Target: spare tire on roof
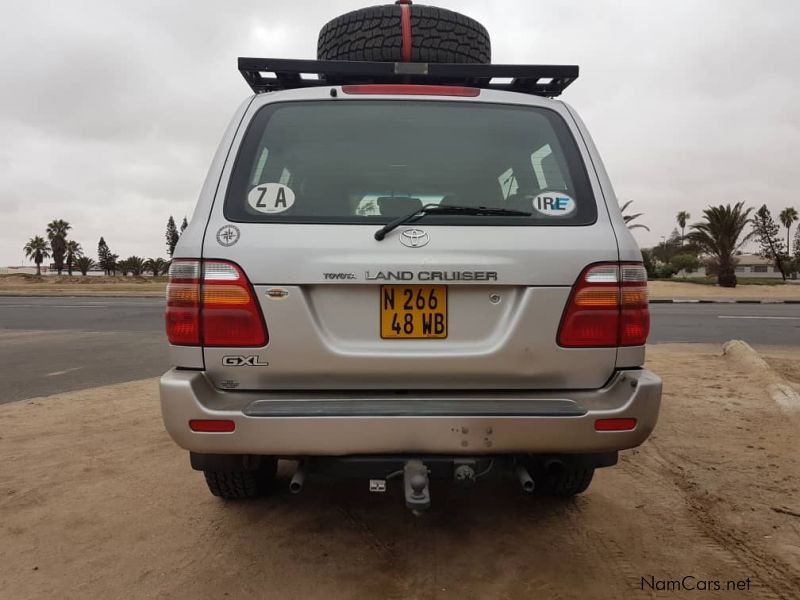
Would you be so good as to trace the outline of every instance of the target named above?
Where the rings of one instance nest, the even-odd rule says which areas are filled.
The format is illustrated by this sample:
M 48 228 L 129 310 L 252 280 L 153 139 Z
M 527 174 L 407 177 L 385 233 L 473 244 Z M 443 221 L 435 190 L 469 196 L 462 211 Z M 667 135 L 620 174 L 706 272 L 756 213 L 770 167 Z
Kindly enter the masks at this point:
M 318 60 L 329 60 L 446 63 L 491 63 L 491 47 L 488 32 L 480 23 L 462 14 L 432 6 L 414 5 L 409 1 L 399 0 L 397 4 L 370 7 L 352 11 L 332 20 L 321 28 L 318 43 Z

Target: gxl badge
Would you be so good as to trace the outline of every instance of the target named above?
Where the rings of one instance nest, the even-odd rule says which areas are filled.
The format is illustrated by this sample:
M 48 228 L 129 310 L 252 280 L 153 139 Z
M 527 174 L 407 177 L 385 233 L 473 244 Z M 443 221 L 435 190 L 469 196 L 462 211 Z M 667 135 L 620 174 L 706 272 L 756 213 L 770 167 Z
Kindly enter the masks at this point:
M 259 355 L 251 355 L 247 356 L 241 355 L 235 356 L 231 355 L 222 357 L 222 364 L 225 366 L 239 367 L 240 366 L 268 366 L 269 362 L 261 362 Z

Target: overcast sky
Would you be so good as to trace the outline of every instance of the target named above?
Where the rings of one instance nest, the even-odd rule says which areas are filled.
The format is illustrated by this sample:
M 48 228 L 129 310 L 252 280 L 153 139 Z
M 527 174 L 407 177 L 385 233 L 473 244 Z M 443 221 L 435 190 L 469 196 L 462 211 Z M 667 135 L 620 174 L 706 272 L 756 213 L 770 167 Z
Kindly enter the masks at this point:
M 315 58 L 318 28 L 336 15 L 369 4 L 369 0 L 186 2 L 157 1 L 19 2 L 4 1 L 0 37 L 0 265 L 21 264 L 23 244 L 34 235 L 44 235 L 47 221 L 62 217 L 73 225 L 72 235 L 93 257 L 101 234 L 118 255 L 165 256 L 164 231 L 167 216 L 189 217 L 212 156 L 231 114 L 250 91 L 235 68 L 237 56 Z M 774 213 L 791 204 L 800 209 L 797 190 L 800 165 L 800 1 L 782 0 L 563 1 L 440 0 L 437 5 L 463 12 L 483 22 L 491 33 L 494 63 L 577 63 L 582 75 L 562 97 L 580 112 L 600 149 L 620 200 L 631 200 L 652 232 L 636 232 L 641 244 L 650 246 L 672 231 L 678 210 L 690 210 L 694 221 L 705 205 L 741 201 L 753 206 L 766 203 Z

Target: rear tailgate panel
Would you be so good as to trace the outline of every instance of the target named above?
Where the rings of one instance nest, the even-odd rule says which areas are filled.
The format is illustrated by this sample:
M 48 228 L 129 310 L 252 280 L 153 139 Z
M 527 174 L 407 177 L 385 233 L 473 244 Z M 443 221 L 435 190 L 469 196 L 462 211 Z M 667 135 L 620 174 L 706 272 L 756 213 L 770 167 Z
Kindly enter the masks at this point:
M 378 243 L 373 237 L 376 226 L 348 224 L 234 223 L 239 237 L 234 245 L 220 244 L 215 233 L 232 224 L 224 218 L 223 203 L 232 161 L 227 161 L 210 215 L 202 256 L 230 260 L 240 265 L 254 286 L 271 338 L 264 348 L 204 348 L 205 367 L 212 382 L 222 389 L 252 390 L 269 389 L 588 389 L 601 387 L 614 373 L 616 348 L 570 349 L 558 347 L 555 336 L 572 283 L 588 263 L 619 260 L 616 238 L 588 154 L 576 130 L 576 140 L 589 170 L 591 185 L 598 206 L 596 223 L 584 226 L 546 227 L 477 225 L 473 226 L 426 225 L 424 219 L 413 225 L 428 232 L 431 241 L 423 248 L 409 248 L 398 243 L 402 227 Z M 448 339 L 430 340 L 385 340 L 380 338 L 379 285 L 404 283 L 449 285 Z M 568 123 L 575 123 L 560 103 L 516 94 L 482 92 L 481 101 L 502 102 L 510 97 L 519 104 L 542 105 L 562 113 Z M 282 101 L 325 97 L 322 90 L 299 90 L 280 94 Z M 249 109 L 244 122 L 270 99 L 259 96 Z M 257 356 L 233 367 L 230 356 Z M 282 288 L 287 294 L 271 297 L 266 294 L 272 288 Z M 234 150 L 241 141 L 241 129 L 233 141 Z M 430 279 L 433 272 L 438 273 L 447 280 Z M 491 302 L 492 294 L 500 295 L 500 303 Z M 481 273 L 463 278 L 462 273 Z
M 615 349 L 567 349 L 556 346 L 556 333 L 569 287 L 452 286 L 450 293 L 449 337 L 444 340 L 381 340 L 379 333 L 379 300 L 377 286 L 320 286 L 284 286 L 289 295 L 279 301 L 266 297 L 267 286 L 256 286 L 270 335 L 270 343 L 260 350 L 205 348 L 207 374 L 219 386 L 240 389 L 418 389 L 489 388 L 595 388 L 604 384 L 614 369 Z M 257 355 L 263 366 L 226 367 L 225 356 L 241 354 Z M 499 293 L 504 300 L 495 306 L 489 299 L 490 293 Z M 485 307 L 478 313 L 473 308 L 479 305 Z

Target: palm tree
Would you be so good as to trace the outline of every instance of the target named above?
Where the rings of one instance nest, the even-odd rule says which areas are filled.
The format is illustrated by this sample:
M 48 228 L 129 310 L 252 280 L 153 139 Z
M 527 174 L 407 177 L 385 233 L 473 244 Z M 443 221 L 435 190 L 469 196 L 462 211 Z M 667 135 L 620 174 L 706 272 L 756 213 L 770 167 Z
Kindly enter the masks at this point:
M 624 213 L 627 208 L 631 205 L 633 201 L 631 200 L 620 206 L 620 208 L 624 222 L 627 225 L 628 229 L 641 228 L 650 231 L 649 227 L 642 224 L 635 224 L 631 225 L 630 222 L 641 216 L 644 213 L 638 213 L 631 215 L 625 215 Z
M 83 276 L 86 276 L 89 270 L 95 266 L 95 261 L 89 257 L 82 255 L 75 260 L 75 265 L 80 271 Z
M 680 211 L 677 215 L 677 221 L 681 230 L 681 242 L 682 246 L 685 238 L 685 228 L 687 223 L 691 217 L 690 213 L 687 211 Z
M 73 272 L 73 268 L 75 261 L 83 255 L 81 245 L 77 242 L 73 240 L 69 240 L 66 244 L 66 265 L 69 276 L 72 276 Z
M 122 277 L 126 277 L 131 270 L 127 259 L 123 259 L 125 260 L 120 260 L 116 262 L 116 269 L 119 270 Z
M 733 207 L 729 205 L 710 206 L 703 211 L 704 221 L 696 223 L 691 226 L 693 230 L 688 235 L 688 239 L 694 243 L 702 250 L 712 256 L 718 264 L 718 284 L 722 287 L 735 287 L 737 282 L 735 271 L 735 261 L 734 254 L 754 235 L 753 231 L 743 235 L 744 228 L 751 222 L 750 215 L 752 208 L 744 209 L 744 202 L 738 202 Z
M 140 277 L 144 269 L 144 264 L 145 262 L 143 258 L 134 255 L 126 259 L 126 263 L 128 268 L 131 272 L 134 277 Z
M 159 257 L 154 259 L 152 258 L 145 261 L 144 265 L 144 269 L 153 273 L 153 277 L 157 277 L 161 274 L 166 272 L 167 263 L 164 259 Z
M 27 258 L 31 259 L 35 262 L 37 269 L 37 275 L 41 277 L 41 264 L 45 258 L 50 258 L 50 248 L 46 240 L 40 236 L 35 236 L 29 240 L 23 249 Z
M 797 210 L 792 207 L 787 207 L 779 214 L 779 218 L 783 226 L 787 228 L 787 253 L 789 252 L 790 244 L 790 228 L 793 222 L 799 219 Z
M 66 239 L 68 231 L 71 229 L 71 225 L 62 219 L 58 219 L 51 222 L 47 225 L 47 233 L 54 261 L 59 275 L 63 272 L 64 261 L 66 250 Z

